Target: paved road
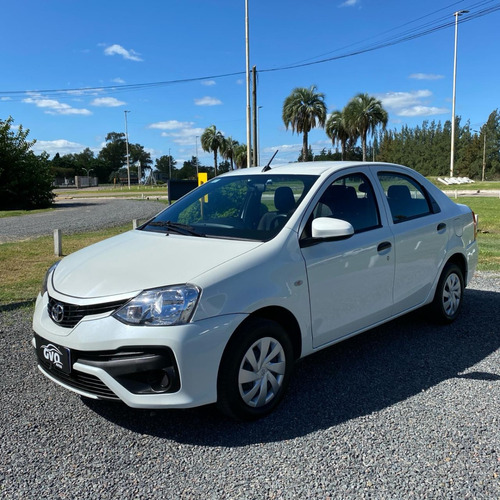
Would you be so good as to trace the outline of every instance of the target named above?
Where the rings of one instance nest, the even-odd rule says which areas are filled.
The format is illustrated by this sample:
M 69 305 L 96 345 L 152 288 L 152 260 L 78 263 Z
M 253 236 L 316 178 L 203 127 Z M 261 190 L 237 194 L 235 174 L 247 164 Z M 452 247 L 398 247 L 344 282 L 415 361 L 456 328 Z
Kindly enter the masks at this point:
M 229 421 L 210 407 L 181 411 L 134 410 L 119 404 L 86 401 L 46 380 L 36 369 L 31 345 L 31 309 L 0 310 L 0 497 L 7 499 L 178 499 L 346 499 L 500 499 L 500 329 L 497 316 L 500 309 L 500 275 L 478 274 L 467 293 L 462 316 L 451 326 L 437 327 L 427 321 L 423 312 L 415 313 L 302 360 L 295 370 L 287 398 L 273 415 L 257 423 L 245 424 Z
M 0 218 L 0 243 L 20 240 L 33 237 L 53 234 L 54 229 L 61 229 L 63 234 L 70 234 L 88 231 L 130 223 L 132 228 L 132 221 L 136 219 L 144 221 L 165 208 L 166 204 L 156 201 L 107 198 L 109 199 L 95 198 L 93 199 L 63 200 L 56 202 L 54 210 L 33 214 L 12 217 Z

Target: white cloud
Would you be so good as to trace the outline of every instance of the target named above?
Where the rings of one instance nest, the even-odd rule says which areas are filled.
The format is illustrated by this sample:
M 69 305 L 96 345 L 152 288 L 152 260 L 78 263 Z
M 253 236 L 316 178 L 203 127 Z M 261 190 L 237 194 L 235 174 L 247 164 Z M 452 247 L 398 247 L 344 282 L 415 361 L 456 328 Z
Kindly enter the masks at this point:
M 202 85 L 207 86 L 215 86 L 216 84 L 217 83 L 213 80 L 203 80 L 201 83 Z
M 340 7 L 352 7 L 358 5 L 360 2 L 360 0 L 347 0 L 345 1 L 338 6 Z
M 448 113 L 450 111 L 447 108 L 432 106 L 430 102 L 433 95 L 431 91 L 427 90 L 420 90 L 408 92 L 392 92 L 377 95 L 386 109 L 397 116 L 413 117 L 416 116 L 428 116 Z
M 91 103 L 91 105 L 99 107 L 116 107 L 125 105 L 126 103 L 117 99 L 113 97 L 101 97 L 103 98 L 98 98 L 94 99 Z
M 121 78 L 117 77 L 112 80 L 113 83 L 121 84 L 125 84 L 127 82 Z
M 45 151 L 51 156 L 55 155 L 58 152 L 61 156 L 67 154 L 76 154 L 81 152 L 87 147 L 81 144 L 63 139 L 57 139 L 59 140 L 47 141 L 37 140 L 34 146 L 33 145 L 33 149 L 36 154 L 39 154 Z
M 444 75 L 435 74 L 415 73 L 409 76 L 410 79 L 425 80 L 436 80 L 443 79 Z
M 95 88 L 91 88 L 93 89 L 78 89 L 65 91 L 64 94 L 66 94 L 72 96 L 93 96 L 98 95 L 103 92 L 103 89 Z
M 398 116 L 414 117 L 417 116 L 428 116 L 449 113 L 449 110 L 446 108 L 442 108 L 431 106 L 420 106 L 418 105 L 408 108 L 401 109 L 398 113 Z
M 382 101 L 383 105 L 388 108 L 397 109 L 407 106 L 413 105 L 419 103 L 423 99 L 428 98 L 432 96 L 432 92 L 428 90 L 417 90 L 419 91 L 403 92 L 389 92 L 378 96 Z
M 132 49 L 128 50 L 118 44 L 114 44 L 109 46 L 104 49 L 104 54 L 108 56 L 119 55 L 128 60 L 137 61 L 143 61 L 143 59 L 139 57 L 139 54 Z
M 1 96 L 0 101 L 9 101 L 12 99 L 9 97 L 2 97 Z
M 36 106 L 45 110 L 44 112 L 48 114 L 57 115 L 91 115 L 92 112 L 84 108 L 75 108 L 65 103 L 62 103 L 56 100 L 43 98 L 40 96 L 35 95 L 35 96 L 30 97 L 23 100 L 24 103 L 35 104 Z
M 213 97 L 206 96 L 204 97 L 199 99 L 195 99 L 194 101 L 196 105 L 201 106 L 212 106 L 221 105 L 222 103 L 223 102 L 218 99 Z
M 199 137 L 203 134 L 204 130 L 203 128 L 186 128 L 184 129 L 179 129 L 178 131 L 169 133 L 165 132 L 161 133 L 162 137 L 169 137 L 173 138 L 173 143 L 183 146 L 191 145 L 195 144 L 197 135 Z
M 204 131 L 204 128 L 194 127 L 194 122 L 182 122 L 175 120 L 168 120 L 170 121 L 159 122 L 151 124 L 148 128 L 162 130 L 161 137 L 170 137 L 175 144 L 183 146 L 194 145 L 196 141 L 196 136 L 200 137 Z
M 194 124 L 191 122 L 180 122 L 176 120 L 168 120 L 170 121 L 157 122 L 152 124 L 148 126 L 148 128 L 164 130 L 173 130 L 181 128 L 186 128 L 191 126 Z

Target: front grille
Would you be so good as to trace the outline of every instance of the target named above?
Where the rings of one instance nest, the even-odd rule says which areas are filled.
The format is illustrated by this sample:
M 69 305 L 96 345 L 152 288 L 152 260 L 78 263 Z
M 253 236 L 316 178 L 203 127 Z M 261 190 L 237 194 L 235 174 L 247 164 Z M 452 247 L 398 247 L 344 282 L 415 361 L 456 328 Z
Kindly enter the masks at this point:
M 103 399 L 115 400 L 119 400 L 118 396 L 112 391 L 97 377 L 93 375 L 75 371 L 70 374 L 66 374 L 59 370 L 51 369 L 49 364 L 42 358 L 38 357 L 38 361 L 43 370 L 54 378 L 60 381 L 66 385 L 93 395 Z
M 77 325 L 80 320 L 85 316 L 111 312 L 123 306 L 129 299 L 119 301 L 83 306 L 61 302 L 49 297 L 48 307 L 48 313 L 52 320 L 61 327 L 72 328 Z

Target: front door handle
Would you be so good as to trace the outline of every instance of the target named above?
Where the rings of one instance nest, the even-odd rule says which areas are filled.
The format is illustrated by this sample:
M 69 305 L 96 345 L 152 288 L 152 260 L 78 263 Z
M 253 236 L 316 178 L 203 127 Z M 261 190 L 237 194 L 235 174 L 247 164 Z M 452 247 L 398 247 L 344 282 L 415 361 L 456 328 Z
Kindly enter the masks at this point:
M 446 223 L 442 222 L 443 223 L 438 224 L 437 229 L 438 232 L 443 230 L 446 229 Z
M 385 242 L 380 243 L 377 248 L 377 251 L 380 252 L 381 252 L 388 249 L 392 247 L 392 245 L 389 241 L 385 241 Z

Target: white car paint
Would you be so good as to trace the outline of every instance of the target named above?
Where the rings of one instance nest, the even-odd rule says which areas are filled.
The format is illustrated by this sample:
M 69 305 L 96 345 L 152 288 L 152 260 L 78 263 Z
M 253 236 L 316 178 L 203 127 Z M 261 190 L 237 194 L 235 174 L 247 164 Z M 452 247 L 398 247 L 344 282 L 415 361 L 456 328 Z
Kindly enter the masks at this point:
M 293 318 L 298 328 L 299 357 L 375 326 L 432 301 L 442 269 L 452 256 L 458 256 L 467 263 L 465 281 L 471 277 L 477 262 L 477 248 L 470 209 L 454 203 L 417 173 L 400 166 L 351 162 L 319 162 L 312 164 L 282 165 L 264 173 L 260 168 L 238 170 L 212 180 L 213 186 L 229 178 L 251 176 L 296 175 L 312 175 L 318 177 L 283 227 L 273 238 L 263 240 L 199 237 L 170 233 L 135 230 L 96 244 L 66 257 L 48 277 L 47 291 L 38 296 L 33 322 L 35 335 L 77 353 L 107 352 L 137 346 L 147 347 L 166 346 L 172 351 L 178 369 L 179 389 L 170 393 L 134 394 L 104 368 L 77 360 L 72 366 L 72 373 L 92 374 L 130 407 L 185 408 L 218 401 L 217 382 L 221 360 L 228 342 L 246 319 L 254 315 L 272 314 L 273 319 Z M 190 283 L 202 290 L 190 322 L 171 326 L 130 325 L 118 320 L 111 311 L 85 316 L 72 328 L 58 326 L 48 314 L 49 299 L 82 306 L 132 299 L 143 290 Z M 311 215 L 327 186 L 340 177 L 361 171 L 373 185 L 380 221 L 378 227 L 346 237 L 304 246 L 301 241 Z M 423 185 L 441 208 L 440 212 L 397 224 L 392 221 L 389 204 L 376 176 L 379 171 L 409 175 Z M 91 391 L 75 387 L 55 370 L 39 367 L 45 375 L 66 388 L 90 397 L 97 397 Z M 323 225 L 327 234 L 331 223 Z

